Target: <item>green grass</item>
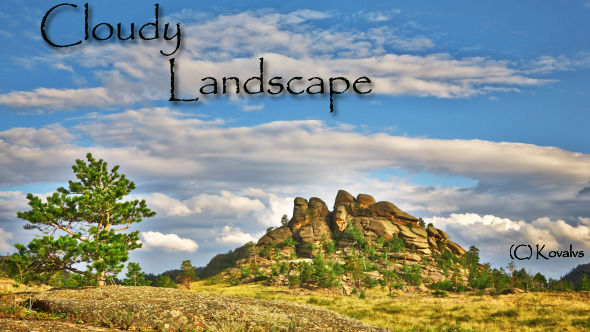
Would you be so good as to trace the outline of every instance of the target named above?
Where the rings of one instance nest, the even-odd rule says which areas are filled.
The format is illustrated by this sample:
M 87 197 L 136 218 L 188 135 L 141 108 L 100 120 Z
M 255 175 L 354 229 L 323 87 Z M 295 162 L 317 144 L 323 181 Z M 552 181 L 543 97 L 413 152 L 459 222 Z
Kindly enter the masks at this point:
M 357 296 L 347 296 L 305 291 L 295 291 L 286 287 L 270 287 L 260 283 L 255 283 L 232 286 L 228 284 L 208 284 L 205 280 L 192 284 L 191 290 L 200 292 L 270 299 L 284 300 L 320 306 L 363 321 L 395 331 L 545 331 L 549 330 L 562 331 L 586 331 L 590 326 L 588 315 L 590 311 L 590 293 L 531 293 L 504 295 L 499 296 L 463 294 L 448 294 L 448 297 L 436 297 L 429 293 L 398 293 L 395 297 L 387 296 L 387 292 L 376 287 L 365 291 L 367 299 L 361 299 Z
M 496 296 L 464 294 L 448 294 L 448 297 L 436 297 L 429 293 L 411 293 L 399 292 L 394 296 L 388 296 L 386 291 L 377 287 L 365 290 L 366 298 L 361 300 L 358 295 L 348 296 L 338 295 L 328 291 L 315 292 L 284 287 L 268 286 L 261 282 L 232 286 L 227 283 L 213 283 L 207 280 L 195 282 L 191 286 L 191 291 L 266 299 L 284 300 L 323 307 L 356 319 L 394 331 L 590 331 L 590 292 L 572 293 L 527 293 Z M 5 295 L 0 302 L 0 318 L 5 317 L 29 319 L 59 320 L 80 323 L 76 317 L 68 317 L 59 313 L 45 313 L 28 310 L 28 305 L 11 301 L 12 295 Z M 212 331 L 237 331 L 248 326 L 239 322 L 227 322 L 220 320 L 212 327 Z M 113 323 L 125 322 L 129 317 L 113 317 Z M 22 291 L 24 286 L 20 286 L 12 292 Z M 288 330 L 297 330 L 295 325 Z

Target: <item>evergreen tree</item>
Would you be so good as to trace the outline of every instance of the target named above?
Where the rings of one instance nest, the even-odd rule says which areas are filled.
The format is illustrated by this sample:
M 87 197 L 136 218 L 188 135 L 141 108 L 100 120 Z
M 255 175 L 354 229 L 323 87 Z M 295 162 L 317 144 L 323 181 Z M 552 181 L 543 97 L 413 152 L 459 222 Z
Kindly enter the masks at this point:
M 576 291 L 590 291 L 590 280 L 587 274 L 583 274 L 576 287 Z
M 190 260 L 186 260 L 182 262 L 180 275 L 178 277 L 178 281 L 183 284 L 189 289 L 190 289 L 190 283 L 193 281 L 197 280 L 195 269 Z
M 171 278 L 167 275 L 161 275 L 156 281 L 155 285 L 156 287 L 173 288 L 177 288 L 177 286 Z
M 128 229 L 132 223 L 139 223 L 145 218 L 152 217 L 156 213 L 147 208 L 145 200 L 122 201 L 135 188 L 135 184 L 123 175 L 118 173 L 119 165 L 109 170 L 105 161 L 96 159 L 88 152 L 85 161 L 78 159 L 72 168 L 78 181 L 69 181 L 68 189 L 61 187 L 52 195 L 46 198 L 46 203 L 29 192 L 27 196 L 31 210 L 17 213 L 17 217 L 29 222 L 24 229 L 37 229 L 48 235 L 33 239 L 28 245 L 16 244 L 18 251 L 15 255 L 27 261 L 25 265 L 35 273 L 53 273 L 57 271 L 66 270 L 96 281 L 100 285 L 104 285 L 107 278 L 120 272 L 128 258 L 129 251 L 141 247 L 137 231 L 128 233 L 120 232 Z M 79 269 L 80 264 L 85 265 L 86 271 Z M 54 232 L 63 233 L 57 237 L 52 236 Z
M 535 291 L 538 291 L 543 290 L 547 288 L 547 280 L 544 275 L 540 274 L 542 273 L 537 273 L 533 278 L 533 287 Z
M 139 263 L 129 262 L 127 269 L 126 277 L 128 277 L 122 281 L 122 284 L 126 286 L 149 286 L 153 282 L 146 280 L 144 274 L 141 269 Z
M 281 225 L 283 226 L 287 226 L 289 221 L 288 216 L 285 214 L 284 214 L 281 219 Z

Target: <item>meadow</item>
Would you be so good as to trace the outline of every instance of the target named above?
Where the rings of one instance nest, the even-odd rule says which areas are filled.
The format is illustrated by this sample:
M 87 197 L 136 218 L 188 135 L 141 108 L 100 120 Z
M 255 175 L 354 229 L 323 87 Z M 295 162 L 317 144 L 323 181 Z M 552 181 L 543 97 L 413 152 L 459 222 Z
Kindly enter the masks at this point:
M 436 297 L 429 293 L 402 292 L 389 296 L 386 291 L 377 287 L 366 290 L 366 298 L 362 299 L 357 296 L 348 296 L 293 290 L 286 287 L 267 286 L 262 282 L 232 286 L 226 283 L 215 283 L 206 280 L 191 283 L 191 291 L 267 299 L 292 301 L 320 306 L 359 320 L 395 331 L 590 331 L 590 292 L 541 292 L 501 295 L 473 295 L 468 293 L 458 294 L 448 293 L 446 297 Z

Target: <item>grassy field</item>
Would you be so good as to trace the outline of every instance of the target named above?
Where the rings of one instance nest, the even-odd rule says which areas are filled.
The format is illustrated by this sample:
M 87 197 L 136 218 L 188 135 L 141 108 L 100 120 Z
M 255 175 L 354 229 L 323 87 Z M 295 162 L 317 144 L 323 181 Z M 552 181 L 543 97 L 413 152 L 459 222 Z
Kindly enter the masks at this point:
M 319 295 L 296 294 L 286 287 L 271 287 L 258 283 L 234 286 L 227 284 L 211 284 L 206 281 L 192 283 L 191 291 L 269 299 L 284 300 L 317 305 L 363 321 L 395 331 L 590 331 L 590 293 L 530 293 L 492 296 L 486 295 L 478 296 L 463 294 L 451 294 L 447 297 L 439 298 L 423 293 L 401 293 L 393 298 L 377 287 L 366 292 L 366 299 L 360 299 L 356 296 L 345 296 L 325 294 Z

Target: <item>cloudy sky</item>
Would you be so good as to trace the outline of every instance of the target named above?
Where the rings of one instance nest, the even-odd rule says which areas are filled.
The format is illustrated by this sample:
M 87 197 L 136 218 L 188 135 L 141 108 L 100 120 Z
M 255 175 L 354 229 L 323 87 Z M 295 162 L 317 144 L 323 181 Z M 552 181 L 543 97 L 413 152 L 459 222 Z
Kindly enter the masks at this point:
M 71 165 L 88 152 L 120 166 L 120 171 L 137 183 L 133 198 L 144 198 L 159 215 L 136 225 L 144 246 L 130 256 L 153 274 L 179 267 L 183 259 L 204 266 L 213 256 L 260 237 L 267 227 L 279 225 L 282 214 L 291 216 L 294 197 L 320 197 L 332 207 L 337 190 L 371 194 L 378 200 L 386 200 L 448 232 L 462 247 L 478 246 L 483 260 L 497 267 L 508 265 L 511 244 L 547 245 L 544 253 L 555 250 L 585 251 L 585 258 L 560 258 L 517 262 L 517 266 L 557 278 L 579 264 L 590 262 L 590 1 L 501 1 L 487 2 L 391 1 L 368 5 L 355 1 L 275 2 L 254 1 L 236 2 L 159 1 L 159 40 L 141 40 L 137 32 L 144 24 L 155 21 L 155 4 L 142 1 L 89 1 L 89 40 L 85 40 L 84 0 L 57 8 L 47 20 L 47 38 L 56 44 L 82 43 L 66 48 L 51 47 L 41 36 L 41 22 L 48 9 L 63 2 L 4 0 L 0 9 L 0 114 L 0 253 L 12 253 L 14 243 L 27 243 L 36 233 L 22 228 L 24 222 L 16 218 L 16 212 L 27 210 L 26 193 L 48 195 L 72 178 Z M 328 94 L 273 95 L 267 93 L 250 96 L 243 93 L 200 94 L 205 77 L 238 77 L 242 81 L 259 74 L 259 58 L 264 58 L 265 78 L 323 77 L 371 78 L 371 94 L 336 94 L 332 114 Z M 170 102 L 170 58 L 175 60 L 175 98 L 200 100 L 193 102 Z M 123 27 L 122 36 L 128 35 L 133 22 L 135 40 L 117 41 L 117 23 Z M 180 48 L 173 54 L 177 39 L 163 40 L 166 22 L 169 38 L 181 28 Z M 113 38 L 101 41 L 110 33 L 105 22 L 114 27 Z M 144 32 L 145 38 L 155 35 L 149 27 Z

